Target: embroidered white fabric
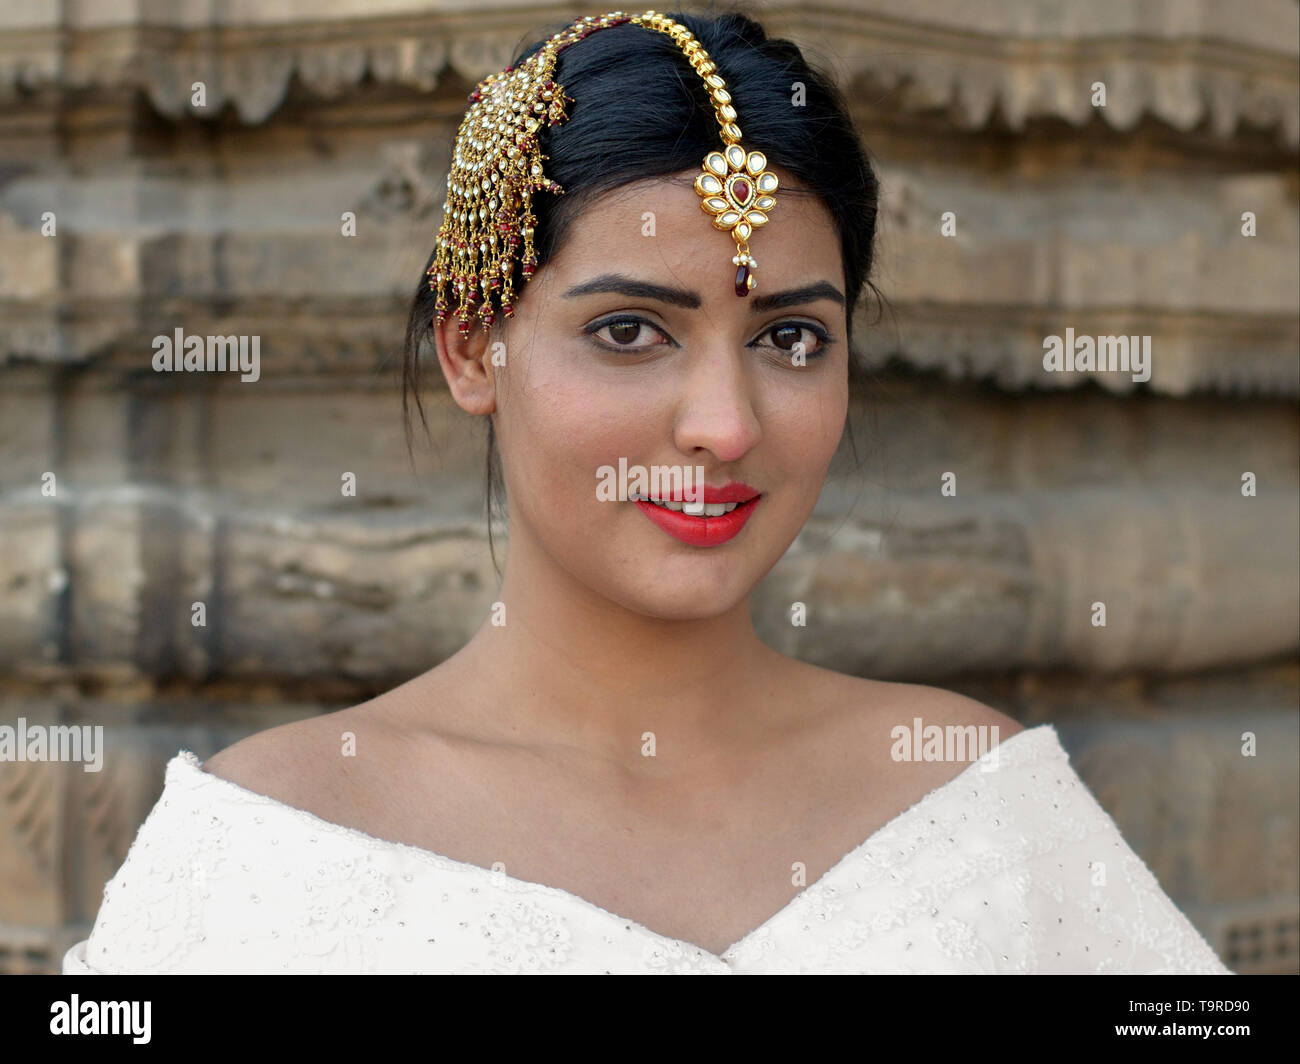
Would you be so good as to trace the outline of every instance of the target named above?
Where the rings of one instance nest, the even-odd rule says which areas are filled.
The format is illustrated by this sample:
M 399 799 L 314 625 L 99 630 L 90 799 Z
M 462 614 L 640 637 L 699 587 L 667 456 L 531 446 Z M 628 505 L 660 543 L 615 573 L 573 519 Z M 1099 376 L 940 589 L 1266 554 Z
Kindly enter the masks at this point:
M 1013 735 L 878 830 L 769 919 L 718 955 L 689 942 L 667 937 L 562 889 L 528 881 L 334 824 L 205 772 L 193 752 L 181 750 L 167 765 L 164 790 L 108 886 L 91 934 L 65 953 L 63 974 L 146 973 L 1043 973 L 1231 973 L 1169 898 L 1071 767 L 1051 724 Z

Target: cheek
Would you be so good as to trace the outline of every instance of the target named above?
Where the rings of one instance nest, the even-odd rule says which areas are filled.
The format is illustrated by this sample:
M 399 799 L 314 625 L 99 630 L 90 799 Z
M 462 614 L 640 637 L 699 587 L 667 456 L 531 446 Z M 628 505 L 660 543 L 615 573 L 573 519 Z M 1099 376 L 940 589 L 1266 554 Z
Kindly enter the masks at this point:
M 572 515 L 574 507 L 597 506 L 597 469 L 604 465 L 617 465 L 620 456 L 636 461 L 636 422 L 628 419 L 626 405 L 613 402 L 609 390 L 562 373 L 543 381 L 533 381 L 528 391 L 515 397 L 518 416 L 513 420 L 509 459 L 529 479 L 518 488 L 534 500 L 531 507 L 540 517 L 557 513 Z M 554 505 L 564 499 L 563 507 Z
M 577 466 L 584 475 L 590 474 L 594 484 L 594 466 L 614 460 L 630 446 L 629 435 L 635 431 L 635 422 L 628 421 L 626 404 L 613 403 L 607 390 L 589 386 L 570 385 L 550 396 L 545 404 L 545 429 L 548 434 L 548 445 L 570 470 Z
M 787 387 L 769 406 L 764 428 L 764 442 L 786 475 L 802 480 L 828 469 L 842 437 L 848 408 L 847 387 L 841 382 L 829 378 L 823 386 L 797 390 Z M 807 488 L 815 494 L 820 488 L 820 479 L 807 483 Z

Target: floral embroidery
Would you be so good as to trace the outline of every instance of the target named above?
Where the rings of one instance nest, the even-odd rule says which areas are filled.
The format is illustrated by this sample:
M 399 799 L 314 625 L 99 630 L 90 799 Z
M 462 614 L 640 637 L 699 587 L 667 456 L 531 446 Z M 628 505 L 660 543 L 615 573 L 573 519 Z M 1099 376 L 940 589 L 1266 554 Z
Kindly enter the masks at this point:
M 394 894 L 387 875 L 373 865 L 367 855 L 327 860 L 316 864 L 305 878 L 301 912 L 295 929 L 297 949 L 304 955 L 323 958 L 341 950 L 345 970 L 370 971 L 373 960 L 369 928 L 380 923 L 394 902 Z
M 669 939 L 647 943 L 641 955 L 641 960 L 651 973 L 664 974 L 702 974 L 699 961 L 704 955 L 701 950 L 686 943 Z
M 950 957 L 973 957 L 978 953 L 979 947 L 977 938 L 973 928 L 960 920 L 950 919 L 938 923 L 934 929 L 935 938 L 944 954 Z
M 167 971 L 181 959 L 204 934 L 203 912 L 211 881 L 222 874 L 230 841 L 230 824 L 214 812 L 195 812 L 179 801 L 175 806 L 157 803 L 128 851 L 127 859 L 105 888 L 105 899 L 96 920 L 96 930 L 104 929 L 88 958 L 92 962 L 108 957 L 128 963 L 130 971 L 144 973 Z M 111 955 L 105 939 L 113 943 Z
M 560 970 L 569 955 L 571 934 L 554 912 L 532 901 L 519 898 L 493 908 L 482 923 L 482 932 L 489 944 L 490 970 L 502 974 L 531 973 Z

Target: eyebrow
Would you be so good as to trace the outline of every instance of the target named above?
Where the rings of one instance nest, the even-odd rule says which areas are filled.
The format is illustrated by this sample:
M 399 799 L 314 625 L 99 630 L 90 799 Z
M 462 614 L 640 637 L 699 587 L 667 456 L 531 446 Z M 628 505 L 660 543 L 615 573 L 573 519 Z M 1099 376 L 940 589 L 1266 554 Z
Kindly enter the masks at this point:
M 563 293 L 564 298 L 573 298 L 592 294 L 616 293 L 635 298 L 646 298 L 689 309 L 697 309 L 703 304 L 700 296 L 693 291 L 666 286 L 608 272 L 573 287 Z M 752 295 L 749 299 L 751 313 L 758 313 L 827 298 L 844 307 L 846 297 L 835 287 L 825 280 L 781 292 Z

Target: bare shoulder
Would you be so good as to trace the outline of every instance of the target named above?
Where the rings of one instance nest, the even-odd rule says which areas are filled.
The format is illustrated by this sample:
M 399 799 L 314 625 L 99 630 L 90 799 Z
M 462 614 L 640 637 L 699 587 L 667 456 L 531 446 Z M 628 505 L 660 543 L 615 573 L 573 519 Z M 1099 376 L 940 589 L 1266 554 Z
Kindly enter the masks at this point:
M 996 728 L 996 734 L 1002 742 L 1024 729 L 1014 718 L 977 700 L 950 690 L 926 685 L 905 683 L 889 683 L 898 708 L 922 718 L 923 724 L 964 727 L 969 726 Z M 896 723 L 912 724 L 911 717 Z
M 203 761 L 202 770 L 251 791 L 299 808 L 314 809 L 328 805 L 349 789 L 357 770 L 356 758 L 347 756 L 349 742 L 355 744 L 358 729 L 366 735 L 367 745 L 373 744 L 376 732 L 384 727 L 382 715 L 367 710 L 369 702 L 353 707 L 281 725 L 245 737 Z
M 278 726 L 247 736 L 204 760 L 201 770 L 252 791 L 282 800 L 298 788 L 310 759 L 310 750 L 318 741 L 319 733 L 315 717 Z
M 998 744 L 1025 729 L 1012 717 L 975 699 L 947 689 L 920 684 L 869 679 L 809 666 L 812 671 L 807 689 L 819 691 L 820 714 L 857 735 L 881 736 L 900 726 L 911 728 L 919 717 L 922 726 L 959 727 L 987 727 Z
M 828 718 L 832 723 L 829 766 L 841 768 L 854 779 L 872 779 L 872 817 L 880 819 L 882 809 L 892 813 L 904 809 L 961 774 L 978 757 L 1025 729 L 1012 717 L 973 698 L 942 688 L 920 684 L 874 680 L 843 675 L 827 680 L 824 689 L 845 708 Z M 936 757 L 931 746 L 935 734 L 943 737 Z
M 446 809 L 478 771 L 473 738 L 465 734 L 456 690 L 444 680 L 442 665 L 370 699 L 349 707 L 279 726 L 248 736 L 205 760 L 202 770 L 246 789 L 339 824 L 371 824 L 373 835 L 417 821 L 428 808 Z

